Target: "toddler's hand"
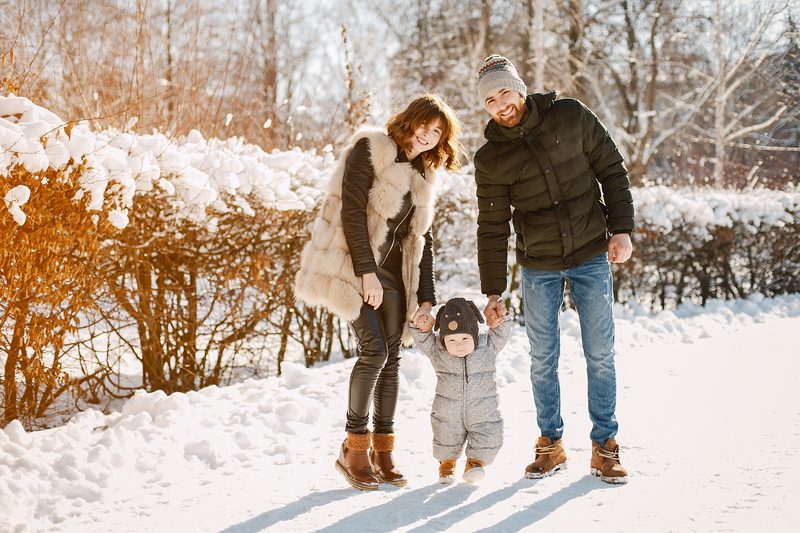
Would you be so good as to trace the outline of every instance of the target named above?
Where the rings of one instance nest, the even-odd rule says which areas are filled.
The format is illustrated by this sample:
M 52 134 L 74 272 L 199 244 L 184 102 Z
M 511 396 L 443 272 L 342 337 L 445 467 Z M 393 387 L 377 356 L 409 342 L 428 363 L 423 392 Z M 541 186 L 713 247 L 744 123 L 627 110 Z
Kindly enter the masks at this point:
M 426 333 L 430 331 L 433 327 L 434 323 L 434 319 L 430 314 L 424 313 L 419 315 L 415 317 L 414 324 L 421 332 Z
M 495 328 L 501 324 L 506 316 L 507 313 L 503 299 L 498 295 L 490 295 L 484 313 L 487 325 L 491 328 Z

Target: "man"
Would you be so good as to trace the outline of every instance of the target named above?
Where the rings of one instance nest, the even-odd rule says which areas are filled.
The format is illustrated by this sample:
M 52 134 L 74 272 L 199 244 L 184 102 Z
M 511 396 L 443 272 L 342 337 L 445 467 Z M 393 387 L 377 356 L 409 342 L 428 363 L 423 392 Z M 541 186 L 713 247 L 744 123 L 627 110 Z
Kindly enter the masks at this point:
M 577 99 L 556 99 L 556 92 L 529 95 L 512 62 L 500 55 L 487 56 L 478 73 L 478 88 L 483 105 L 492 117 L 485 130 L 486 142 L 475 155 L 478 208 L 478 256 L 482 292 L 489 297 L 485 312 L 489 327 L 501 322 L 507 313 L 501 296 L 507 285 L 507 243 L 512 221 L 516 236 L 516 258 L 522 269 L 523 306 L 527 333 L 531 348 L 531 377 L 539 430 L 534 462 L 526 467 L 526 477 L 534 479 L 549 476 L 565 466 L 558 366 L 560 347 L 559 315 L 567 282 L 579 315 L 584 353 L 587 362 L 589 414 L 593 425 L 590 436 L 592 442 L 591 473 L 610 483 L 627 483 L 627 471 L 621 466 L 616 438 L 616 374 L 614 364 L 614 336 L 612 279 L 609 262 L 624 263 L 632 254 L 630 234 L 634 227 L 633 207 L 627 170 L 618 149 L 600 120 Z

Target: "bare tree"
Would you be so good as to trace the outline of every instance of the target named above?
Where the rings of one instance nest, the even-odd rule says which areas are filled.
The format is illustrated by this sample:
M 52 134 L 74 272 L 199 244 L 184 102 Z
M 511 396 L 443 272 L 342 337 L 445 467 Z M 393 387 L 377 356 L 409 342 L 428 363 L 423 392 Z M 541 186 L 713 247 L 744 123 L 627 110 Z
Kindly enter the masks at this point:
M 568 57 L 570 77 L 570 93 L 580 100 L 586 100 L 588 91 L 585 81 L 580 72 L 586 64 L 585 30 L 584 32 L 585 18 L 583 0 L 565 0 L 565 4 L 564 8 L 567 14 L 568 28 L 567 36 L 568 38 Z
M 748 94 L 748 85 L 762 73 L 762 67 L 768 65 L 768 58 L 775 53 L 780 33 L 774 31 L 778 16 L 787 6 L 774 2 L 760 3 L 756 6 L 748 6 L 747 11 L 739 7 L 723 6 L 722 0 L 715 0 L 714 64 L 714 96 L 713 129 L 697 128 L 713 139 L 715 156 L 712 182 L 718 186 L 724 184 L 727 155 L 730 144 L 752 133 L 764 130 L 779 120 L 787 110 L 786 103 L 774 101 L 774 93 Z

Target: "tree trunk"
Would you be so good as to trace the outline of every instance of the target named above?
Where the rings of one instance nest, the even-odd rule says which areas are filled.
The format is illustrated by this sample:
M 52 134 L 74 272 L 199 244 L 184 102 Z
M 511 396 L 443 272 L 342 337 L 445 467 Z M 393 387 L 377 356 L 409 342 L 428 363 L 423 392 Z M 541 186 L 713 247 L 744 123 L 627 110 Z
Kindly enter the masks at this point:
M 168 91 L 166 95 L 167 105 L 167 122 L 171 127 L 175 127 L 177 121 L 175 114 L 175 103 L 176 93 L 174 85 L 174 69 L 172 51 L 172 37 L 173 21 L 172 17 L 173 11 L 173 0 L 168 0 L 166 10 L 166 63 L 167 61 L 165 77 L 167 81 Z
M 715 98 L 714 134 L 715 154 L 715 158 L 713 178 L 713 185 L 718 187 L 722 185 L 724 175 L 725 159 L 725 148 L 724 144 L 725 130 L 725 96 L 726 88 L 725 61 L 723 41 L 723 32 L 721 6 L 721 0 L 716 0 L 715 4 L 716 10 L 716 43 L 717 65 L 717 82 Z
M 150 264 L 144 263 L 138 266 L 136 285 L 138 290 L 139 310 L 140 315 L 137 320 L 137 324 L 142 352 L 142 370 L 143 386 L 149 390 L 155 390 L 163 387 L 164 381 L 162 352 L 159 337 L 155 323 L 157 319 L 154 316 L 155 311 L 152 299 L 152 284 Z
M 277 72 L 277 60 L 278 54 L 276 34 L 277 34 L 276 19 L 276 15 L 277 7 L 274 0 L 265 0 L 265 7 L 266 27 L 262 30 L 267 34 L 262 37 L 263 49 L 263 59 L 264 63 L 263 68 L 263 90 L 264 104 L 266 108 L 267 117 L 271 119 L 275 119 L 275 107 L 277 99 L 277 85 L 278 81 Z
M 544 92 L 545 88 L 545 70 L 547 58 L 544 41 L 544 12 L 541 0 L 536 0 L 534 16 L 534 23 L 536 39 L 535 54 L 535 68 L 533 84 L 534 91 Z
M 190 370 L 182 375 L 183 387 L 186 390 L 194 390 L 198 384 L 197 380 L 205 375 L 204 369 L 200 367 L 197 358 L 197 333 L 199 328 L 198 311 L 199 304 L 197 294 L 197 276 L 195 272 L 188 273 L 188 284 L 184 286 L 187 300 L 187 318 L 185 324 L 186 331 L 183 340 L 183 345 L 182 349 L 178 351 L 182 360 L 182 368 Z
M 474 50 L 474 65 L 480 65 L 481 61 L 489 54 L 491 39 L 491 29 L 490 22 L 492 9 L 491 0 L 482 0 L 480 6 L 481 11 L 479 31 Z
M 586 55 L 586 50 L 584 44 L 584 27 L 583 4 L 583 0 L 567 0 L 567 14 L 569 27 L 568 32 L 568 57 L 570 77 L 573 96 L 582 101 L 587 101 L 588 89 L 586 82 L 581 75 L 581 70 L 585 67 Z
M 4 371 L 4 397 L 3 414 L 0 425 L 4 426 L 18 418 L 19 414 L 18 410 L 17 399 L 18 392 L 16 378 L 16 372 L 17 366 L 20 360 L 20 353 L 24 346 L 25 325 L 27 318 L 27 309 L 17 308 L 17 312 L 14 318 L 14 328 Z
M 280 345 L 277 362 L 277 375 L 280 376 L 282 371 L 281 367 L 285 356 L 291 324 L 293 313 L 293 305 L 291 301 L 291 295 L 286 295 L 288 296 L 284 304 L 285 312 L 284 318 L 282 323 Z M 309 367 L 308 360 L 306 357 L 306 366 Z

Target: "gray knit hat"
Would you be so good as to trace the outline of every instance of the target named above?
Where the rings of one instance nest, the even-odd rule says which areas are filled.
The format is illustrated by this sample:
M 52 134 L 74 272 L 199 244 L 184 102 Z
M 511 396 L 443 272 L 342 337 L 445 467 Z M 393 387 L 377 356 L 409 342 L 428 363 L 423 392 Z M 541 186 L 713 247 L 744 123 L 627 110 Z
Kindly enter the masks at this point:
M 508 88 L 521 94 L 523 97 L 527 95 L 527 86 L 520 78 L 514 65 L 506 58 L 497 54 L 493 54 L 485 58 L 478 72 L 478 91 L 483 103 L 486 99 L 487 95 L 492 91 L 499 88 Z

